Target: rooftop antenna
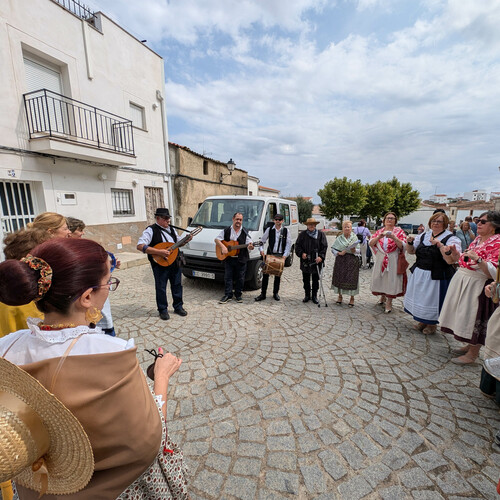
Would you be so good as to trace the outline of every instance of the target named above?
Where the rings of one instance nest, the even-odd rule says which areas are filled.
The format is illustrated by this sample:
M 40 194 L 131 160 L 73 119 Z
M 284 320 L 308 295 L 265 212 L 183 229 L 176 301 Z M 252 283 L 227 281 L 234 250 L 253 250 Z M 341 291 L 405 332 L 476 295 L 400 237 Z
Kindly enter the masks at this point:
M 203 148 L 202 156 L 206 156 L 211 155 L 214 153 L 206 151 L 204 145 L 204 137 L 202 141 L 203 146 L 202 150 Z

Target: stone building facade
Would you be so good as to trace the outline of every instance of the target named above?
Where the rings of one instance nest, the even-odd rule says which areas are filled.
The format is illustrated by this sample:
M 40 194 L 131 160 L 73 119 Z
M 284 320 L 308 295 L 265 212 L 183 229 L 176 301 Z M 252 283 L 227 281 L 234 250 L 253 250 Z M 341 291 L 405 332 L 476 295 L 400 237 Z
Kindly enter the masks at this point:
M 176 208 L 174 226 L 186 227 L 189 217 L 194 217 L 199 207 L 208 196 L 225 195 L 246 195 L 248 188 L 248 173 L 242 169 L 236 168 L 231 173 L 226 163 L 209 158 L 193 151 L 186 147 L 170 142 L 169 149 L 170 167 L 173 178 L 174 204 Z

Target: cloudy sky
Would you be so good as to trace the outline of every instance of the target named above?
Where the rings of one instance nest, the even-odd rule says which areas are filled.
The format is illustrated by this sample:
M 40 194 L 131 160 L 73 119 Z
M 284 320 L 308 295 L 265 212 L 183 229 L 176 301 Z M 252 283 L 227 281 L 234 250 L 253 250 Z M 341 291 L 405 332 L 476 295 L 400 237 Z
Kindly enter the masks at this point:
M 454 195 L 474 189 L 500 190 L 500 0 L 140 0 L 91 0 L 86 3 L 107 14 L 160 54 L 165 60 L 167 110 L 170 140 L 223 162 L 233 158 L 237 166 L 258 177 L 263 185 L 280 189 L 283 195 L 315 196 L 324 183 L 337 176 L 371 182 L 397 177 L 413 184 L 424 198 L 436 192 Z

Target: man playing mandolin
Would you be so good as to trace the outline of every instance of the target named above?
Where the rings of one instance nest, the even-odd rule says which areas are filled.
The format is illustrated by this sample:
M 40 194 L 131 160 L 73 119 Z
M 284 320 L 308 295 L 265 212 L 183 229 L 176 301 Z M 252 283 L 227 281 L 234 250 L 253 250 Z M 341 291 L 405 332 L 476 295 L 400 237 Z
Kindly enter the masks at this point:
M 264 252 L 264 243 L 269 240 L 267 254 L 276 256 L 285 259 L 289 256 L 291 248 L 291 238 L 287 228 L 282 228 L 284 217 L 282 214 L 276 214 L 274 218 L 274 226 L 266 229 L 261 239 L 260 252 L 264 260 L 266 255 Z M 269 274 L 263 274 L 262 287 L 261 294 L 255 298 L 255 301 L 260 301 L 265 300 L 269 281 Z M 276 275 L 275 274 L 273 288 L 273 297 L 276 301 L 280 300 L 279 292 L 280 284 L 280 276 Z
M 246 230 L 242 227 L 243 217 L 242 213 L 236 212 L 232 217 L 233 224 L 222 230 L 214 241 L 222 254 L 224 256 L 228 254 L 228 248 L 222 242 L 237 242 L 238 245 L 244 245 L 234 257 L 229 257 L 225 258 L 225 271 L 224 275 L 225 285 L 225 295 L 220 299 L 219 303 L 225 303 L 232 299 L 233 293 L 233 279 L 237 280 L 236 281 L 234 293 L 237 302 L 242 302 L 242 294 L 245 278 L 246 267 L 249 256 L 248 250 L 253 250 L 254 246 L 251 239 Z
M 145 229 L 138 242 L 137 249 L 147 254 L 151 265 L 155 281 L 156 297 L 157 308 L 161 319 L 166 320 L 170 318 L 168 311 L 168 305 L 166 293 L 167 283 L 169 281 L 172 295 L 174 312 L 181 316 L 186 316 L 187 314 L 183 307 L 182 290 L 182 276 L 177 257 L 170 265 L 165 266 L 159 264 L 153 259 L 153 255 L 167 260 L 173 250 L 166 248 L 155 248 L 155 246 L 161 243 L 177 243 L 179 236 L 173 227 L 169 227 L 171 217 L 167 208 L 157 208 L 155 214 L 156 223 L 149 226 Z M 191 234 L 183 241 L 182 246 L 192 240 Z

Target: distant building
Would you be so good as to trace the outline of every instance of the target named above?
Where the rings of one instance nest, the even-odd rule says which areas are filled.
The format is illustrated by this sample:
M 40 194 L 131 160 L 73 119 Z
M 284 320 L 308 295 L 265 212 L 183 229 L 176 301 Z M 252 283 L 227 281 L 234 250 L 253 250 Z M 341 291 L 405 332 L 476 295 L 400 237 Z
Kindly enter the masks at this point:
M 203 202 L 208 196 L 225 195 L 246 195 L 248 190 L 248 176 L 247 172 L 232 165 L 210 158 L 191 150 L 187 147 L 170 142 L 169 147 L 170 168 L 174 179 L 174 203 L 176 207 L 174 225 L 185 227 L 189 217 L 193 217 Z M 235 169 L 230 171 L 228 165 Z
M 248 195 L 253 196 L 251 195 L 255 196 L 258 195 L 259 189 L 259 185 L 260 179 L 256 177 L 249 175 L 248 176 L 247 187 Z
M 258 188 L 258 195 L 261 196 L 279 197 L 280 195 L 280 190 L 279 190 L 272 188 L 266 187 L 259 185 Z
M 489 201 L 490 197 L 489 192 L 488 194 L 486 190 L 472 190 L 474 191 L 464 193 L 464 199 L 470 201 Z
M 448 196 L 445 194 L 435 194 L 429 197 L 429 201 L 431 201 L 435 203 L 447 203 L 448 201 Z

